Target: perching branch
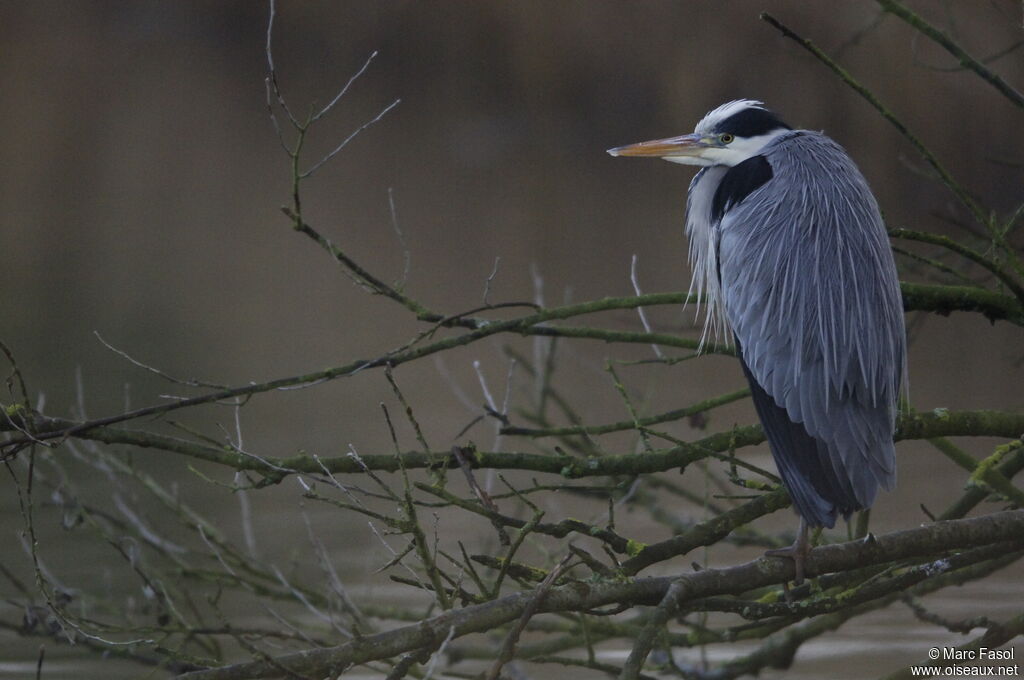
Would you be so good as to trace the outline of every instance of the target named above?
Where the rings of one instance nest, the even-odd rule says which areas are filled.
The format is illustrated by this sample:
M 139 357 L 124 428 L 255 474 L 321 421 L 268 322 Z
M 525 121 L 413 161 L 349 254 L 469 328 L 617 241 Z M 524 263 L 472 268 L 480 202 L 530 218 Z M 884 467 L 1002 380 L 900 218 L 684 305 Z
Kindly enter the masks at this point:
M 327 103 L 302 113 L 282 93 L 271 48 L 276 8 L 271 1 L 266 36 L 266 108 L 290 165 L 291 203 L 282 209 L 293 229 L 319 246 L 358 287 L 392 301 L 420 325 L 413 335 L 379 344 L 369 358 L 340 360 L 335 367 L 232 387 L 181 380 L 106 345 L 134 365 L 190 390 L 187 396 L 97 419 L 52 417 L 27 386 L 7 347 L 0 344 L 12 367 L 0 425 L 0 451 L 23 502 L 27 536 L 25 551 L 37 588 L 0 563 L 0 576 L 17 590 L 26 621 L 0 620 L 0 629 L 24 636 L 85 643 L 82 648 L 186 673 L 182 678 L 326 677 L 357 666 L 381 677 L 432 679 L 462 658 L 486 661 L 490 677 L 508 676 L 515 660 L 576 666 L 641 679 L 651 650 L 753 641 L 752 650 L 711 667 L 669 665 L 688 680 L 724 680 L 788 665 L 802 644 L 866 612 L 989 575 L 1024 556 L 1024 509 L 962 520 L 984 501 L 1020 509 L 1024 496 L 1015 478 L 1024 468 L 1024 414 L 1008 410 L 906 410 L 899 416 L 896 440 L 929 440 L 958 468 L 967 485 L 959 498 L 923 514 L 940 522 L 874 538 L 862 513 L 852 534 L 866 539 L 815 548 L 806 567 L 813 581 L 782 596 L 781 584 L 793 575 L 790 561 L 767 557 L 731 567 L 707 569 L 706 551 L 723 543 L 776 548 L 788 539 L 760 519 L 791 504 L 777 477 L 740 457 L 765 440 L 762 429 L 725 420 L 726 407 L 750 396 L 746 389 L 655 404 L 638 386 L 656 371 L 684 373 L 694 360 L 738 381 L 741 374 L 729 346 L 699 353 L 697 334 L 658 329 L 644 308 L 701 302 L 680 292 L 642 294 L 634 267 L 632 295 L 547 307 L 536 270 L 532 302 L 490 301 L 499 261 L 484 282 L 481 306 L 457 312 L 428 307 L 404 289 L 410 259 L 389 190 L 391 221 L 406 259 L 401 282 L 390 283 L 302 215 L 304 183 L 396 105 L 391 103 L 316 160 L 307 155 L 312 128 L 340 105 L 377 56 L 374 51 Z M 1008 240 L 1024 209 L 999 222 L 872 93 L 817 48 L 768 15 L 763 18 L 812 53 L 897 127 L 993 238 L 991 251 L 919 231 L 895 230 L 891 235 L 943 248 L 941 255 L 904 254 L 963 282 L 960 286 L 902 283 L 904 309 L 941 315 L 968 311 L 1024 328 L 1024 272 Z M 358 442 L 360 429 L 341 435 L 327 456 L 277 442 L 268 453 L 250 436 L 243 445 L 240 411 L 256 395 L 309 387 L 382 368 L 407 424 L 392 423 L 388 402 L 380 404 L 392 447 Z M 408 587 L 396 603 L 352 600 L 331 562 L 330 542 L 301 510 L 314 558 L 275 564 L 249 501 L 275 484 L 277 493 L 318 503 L 338 525 L 362 527 L 378 554 L 367 554 L 371 568 Z M 487 362 L 471 357 L 486 405 L 462 397 L 470 424 L 449 440 L 435 433 L 436 415 L 398 389 L 398 366 L 474 346 L 498 338 L 517 372 L 531 377 L 525 406 L 509 368 L 504 398 L 489 389 Z M 44 516 L 99 542 L 146 600 L 67 591 L 43 561 L 46 545 L 37 532 Z M 239 497 L 243 547 L 185 502 L 190 488 L 148 474 L 145 467 L 162 452 L 184 456 L 195 483 Z M 616 396 L 630 418 L 616 422 L 596 420 L 596 401 L 560 381 L 581 339 L 608 343 L 606 396 Z M 896 0 L 877 2 L 949 51 L 968 69 L 1020 105 L 1020 94 Z M 210 435 L 189 424 L 165 421 L 175 432 L 155 431 L 161 423 L 125 424 L 212 404 L 230 406 L 235 426 Z M 999 646 L 1022 632 L 1018 620 L 958 616 L 955 626 L 982 625 L 987 633 L 969 644 Z M 86 498 L 76 487 L 80 466 L 105 482 L 113 507 Z M 599 660 L 594 647 L 608 640 L 628 640 L 633 649 L 622 668 Z M 464 439 L 480 419 L 493 418 L 494 444 L 483 449 Z M 999 437 L 983 453 L 946 437 Z M 638 516 L 651 524 L 646 544 L 631 537 Z M 239 626 L 230 611 L 253 612 L 267 621 Z M 654 345 L 656 356 L 636 360 L 635 345 Z M 914 599 L 921 618 L 941 626 L 951 621 L 932 616 Z M 978 270 L 964 262 L 984 268 L 996 278 L 975 286 Z M 641 579 L 654 564 L 674 575 Z M 439 369 L 458 396 L 457 373 Z M 820 541 L 836 541 L 842 529 L 822 532 Z M 532 359 L 516 340 L 533 338 Z M 143 496 L 154 500 L 155 513 L 140 504 Z
M 474 632 L 490 630 L 519 618 L 536 599 L 532 591 L 524 591 L 490 602 L 445 612 L 417 624 L 366 637 L 335 647 L 316 649 L 275 657 L 274 664 L 258 661 L 182 674 L 179 680 L 230 680 L 271 677 L 282 667 L 299 674 L 335 674 L 351 665 L 394 656 L 404 651 L 439 644 L 453 628 L 455 639 Z M 1004 544 L 1007 552 L 1024 549 L 1024 510 L 1015 510 L 972 519 L 943 522 L 877 537 L 873 543 L 861 541 L 824 546 L 811 550 L 806 572 L 809 577 L 992 544 Z M 717 595 L 738 594 L 782 582 L 794 576 L 792 561 L 763 557 L 744 564 L 720 569 L 709 569 L 676 577 L 661 577 L 591 584 L 573 583 L 551 589 L 537 608 L 538 612 L 590 610 L 613 604 L 657 604 L 673 585 L 684 601 Z M 950 568 L 939 559 L 932 568 L 937 576 Z

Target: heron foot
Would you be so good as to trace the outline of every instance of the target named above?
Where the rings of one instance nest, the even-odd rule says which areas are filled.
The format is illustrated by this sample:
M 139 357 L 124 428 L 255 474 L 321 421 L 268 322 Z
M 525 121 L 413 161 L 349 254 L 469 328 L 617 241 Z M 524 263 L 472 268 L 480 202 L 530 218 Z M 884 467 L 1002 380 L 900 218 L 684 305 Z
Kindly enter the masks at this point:
M 797 537 L 793 544 L 786 548 L 766 550 L 765 555 L 771 557 L 780 557 L 792 559 L 794 563 L 795 572 L 794 585 L 801 585 L 804 580 L 806 559 L 810 550 L 810 546 L 808 538 L 809 528 L 805 521 L 801 519 L 800 526 Z

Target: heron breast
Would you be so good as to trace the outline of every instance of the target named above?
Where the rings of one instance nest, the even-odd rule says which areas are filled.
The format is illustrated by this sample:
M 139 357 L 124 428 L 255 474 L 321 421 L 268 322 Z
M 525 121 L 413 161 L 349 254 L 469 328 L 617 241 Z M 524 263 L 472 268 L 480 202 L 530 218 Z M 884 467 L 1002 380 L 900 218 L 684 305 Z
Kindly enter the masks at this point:
M 762 155 L 756 155 L 736 165 L 727 171 L 716 189 L 712 203 L 712 222 L 718 222 L 731 207 L 739 203 L 754 191 L 769 181 L 774 175 L 770 162 Z

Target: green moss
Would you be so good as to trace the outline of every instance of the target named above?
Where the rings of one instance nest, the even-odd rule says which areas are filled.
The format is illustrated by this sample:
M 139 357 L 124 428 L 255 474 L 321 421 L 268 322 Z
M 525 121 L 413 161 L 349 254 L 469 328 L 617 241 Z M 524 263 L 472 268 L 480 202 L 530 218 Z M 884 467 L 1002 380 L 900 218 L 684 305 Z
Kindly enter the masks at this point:
M 628 555 L 632 557 L 635 557 L 647 547 L 645 543 L 629 539 L 627 542 L 626 550 Z

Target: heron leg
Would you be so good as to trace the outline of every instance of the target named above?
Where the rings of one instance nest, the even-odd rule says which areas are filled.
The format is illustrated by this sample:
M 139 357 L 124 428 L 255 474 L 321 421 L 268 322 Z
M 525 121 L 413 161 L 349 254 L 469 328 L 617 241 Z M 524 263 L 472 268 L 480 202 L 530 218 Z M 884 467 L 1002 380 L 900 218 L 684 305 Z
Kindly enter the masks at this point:
M 790 558 L 794 561 L 795 573 L 794 585 L 799 585 L 803 583 L 804 579 L 806 559 L 809 551 L 809 527 L 806 521 L 801 518 L 797 537 L 793 544 L 786 548 L 766 550 L 765 555 L 769 556 Z

